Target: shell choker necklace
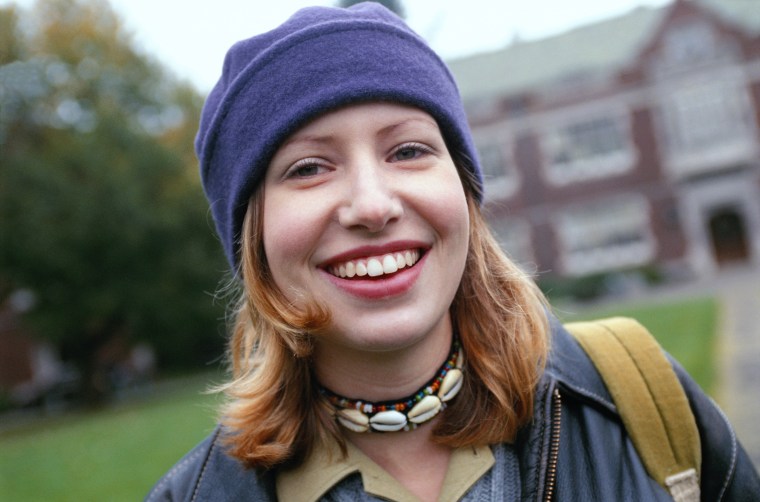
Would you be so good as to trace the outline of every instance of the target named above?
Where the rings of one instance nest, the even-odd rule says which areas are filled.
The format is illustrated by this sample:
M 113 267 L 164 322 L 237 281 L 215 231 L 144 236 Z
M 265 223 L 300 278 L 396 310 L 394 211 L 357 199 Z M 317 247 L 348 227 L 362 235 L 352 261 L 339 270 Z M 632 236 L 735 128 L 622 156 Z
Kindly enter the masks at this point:
M 334 408 L 337 421 L 345 428 L 355 432 L 379 432 L 408 431 L 431 419 L 446 407 L 446 403 L 456 396 L 462 387 L 463 379 L 462 367 L 464 359 L 459 340 L 455 337 L 452 343 L 451 351 L 447 359 L 432 378 L 416 392 L 400 400 L 373 402 L 341 396 L 320 385 L 319 390 Z

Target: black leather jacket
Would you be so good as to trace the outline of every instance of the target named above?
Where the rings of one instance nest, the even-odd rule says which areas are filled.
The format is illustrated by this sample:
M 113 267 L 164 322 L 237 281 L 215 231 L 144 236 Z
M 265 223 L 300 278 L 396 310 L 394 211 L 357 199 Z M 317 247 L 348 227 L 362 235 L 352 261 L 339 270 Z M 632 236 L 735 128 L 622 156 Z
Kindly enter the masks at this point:
M 552 321 L 552 347 L 551 356 L 537 392 L 533 423 L 518 434 L 516 447 L 520 457 L 523 501 L 663 501 L 672 499 L 646 472 L 621 422 L 611 398 L 593 365 L 579 345 L 556 321 Z M 276 501 L 273 475 L 247 470 L 223 452 L 218 440 L 218 429 L 183 458 L 156 485 L 147 497 L 146 501 Z M 673 362 L 676 372 L 687 393 L 698 426 L 702 448 L 701 500 L 706 501 L 760 501 L 760 479 L 725 416 L 691 379 L 678 364 Z

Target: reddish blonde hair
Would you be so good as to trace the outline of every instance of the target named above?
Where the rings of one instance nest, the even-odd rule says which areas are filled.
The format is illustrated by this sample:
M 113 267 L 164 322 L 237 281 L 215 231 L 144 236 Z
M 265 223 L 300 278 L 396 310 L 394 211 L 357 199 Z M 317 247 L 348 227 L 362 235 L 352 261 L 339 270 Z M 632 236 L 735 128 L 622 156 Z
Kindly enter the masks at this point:
M 345 441 L 328 407 L 319 396 L 311 367 L 311 337 L 326 328 L 330 321 L 329 310 L 313 302 L 302 311 L 290 304 L 274 284 L 264 253 L 262 233 L 263 194 L 259 192 L 251 199 L 242 230 L 241 274 L 244 290 L 236 314 L 229 351 L 233 379 L 222 388 L 230 398 L 223 410 L 222 422 L 228 430 L 229 453 L 251 466 L 265 468 L 298 464 L 318 442 L 337 441 L 345 453 Z M 433 433 L 435 441 L 454 447 L 512 442 L 518 429 L 531 419 L 535 386 L 543 370 L 548 349 L 546 302 L 534 282 L 506 257 L 493 237 L 475 200 L 476 184 L 462 173 L 470 219 L 469 251 L 462 279 L 450 310 L 466 355 L 465 386 L 443 413 Z

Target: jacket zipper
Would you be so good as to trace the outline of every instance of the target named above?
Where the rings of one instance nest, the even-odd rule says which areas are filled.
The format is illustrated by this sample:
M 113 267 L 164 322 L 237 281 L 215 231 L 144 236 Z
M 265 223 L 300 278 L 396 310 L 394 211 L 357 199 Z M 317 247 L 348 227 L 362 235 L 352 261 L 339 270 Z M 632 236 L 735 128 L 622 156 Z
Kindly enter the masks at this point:
M 552 395 L 552 418 L 550 444 L 550 448 L 548 460 L 548 468 L 546 480 L 545 501 L 551 502 L 554 493 L 556 480 L 556 475 L 558 460 L 560 443 L 561 421 L 561 396 L 559 390 L 555 388 Z

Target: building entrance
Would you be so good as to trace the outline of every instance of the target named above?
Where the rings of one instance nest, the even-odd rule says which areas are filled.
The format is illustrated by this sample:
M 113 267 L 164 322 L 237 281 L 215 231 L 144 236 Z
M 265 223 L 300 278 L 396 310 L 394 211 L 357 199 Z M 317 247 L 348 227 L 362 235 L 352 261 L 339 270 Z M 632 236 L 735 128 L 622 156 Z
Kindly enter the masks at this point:
M 732 207 L 725 207 L 717 210 L 710 216 L 708 222 L 711 241 L 716 263 L 720 266 L 733 263 L 747 261 L 750 253 L 747 239 L 745 222 L 743 216 Z

